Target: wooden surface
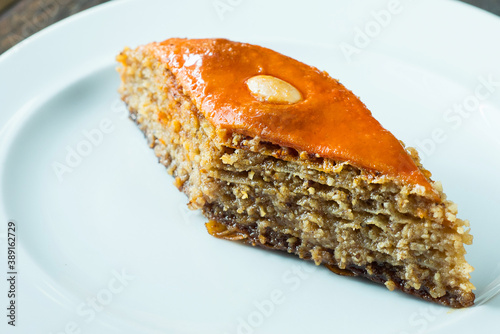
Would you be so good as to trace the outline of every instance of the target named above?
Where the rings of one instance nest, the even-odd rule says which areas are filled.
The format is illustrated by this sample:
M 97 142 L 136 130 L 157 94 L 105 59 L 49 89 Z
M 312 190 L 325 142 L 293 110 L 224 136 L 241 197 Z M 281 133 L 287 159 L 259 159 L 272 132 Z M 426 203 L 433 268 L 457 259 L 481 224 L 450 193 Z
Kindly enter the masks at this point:
M 478 7 L 493 13 L 500 16 L 500 0 L 461 0 L 461 1 Z
M 109 1 L 107 0 L 14 0 L 12 4 L 4 9 L 0 14 L 0 54 L 4 52 L 11 47 L 40 30 L 64 18 L 94 6 Z M 1 0 L 6 3 L 11 1 Z
M 4 52 L 14 45 L 38 31 L 66 17 L 109 0 L 0 0 L 0 54 Z M 496 14 L 500 16 L 500 0 L 460 0 L 479 7 Z
M 6 8 L 16 0 L 0 0 L 0 11 Z

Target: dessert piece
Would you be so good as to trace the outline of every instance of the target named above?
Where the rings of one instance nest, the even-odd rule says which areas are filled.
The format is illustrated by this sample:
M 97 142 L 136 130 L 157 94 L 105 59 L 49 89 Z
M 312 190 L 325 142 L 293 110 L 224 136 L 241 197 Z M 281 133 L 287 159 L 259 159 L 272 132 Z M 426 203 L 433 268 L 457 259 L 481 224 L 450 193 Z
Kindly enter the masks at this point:
M 422 167 L 415 150 L 404 146 L 375 120 L 364 104 L 351 92 L 325 72 L 263 47 L 220 39 L 174 39 L 122 51 L 117 58 L 122 81 L 120 92 L 130 111 L 132 118 L 143 132 L 158 158 L 175 177 L 175 185 L 188 196 L 190 209 L 201 209 L 208 219 L 207 230 L 214 236 L 288 252 L 324 265 L 338 274 L 363 276 L 371 280 L 422 298 L 454 307 L 469 307 L 474 301 L 473 286 L 469 281 L 472 268 L 464 259 L 464 244 L 472 244 L 467 222 L 457 218 L 457 206 L 446 198 L 439 183 L 430 180 L 430 173 Z

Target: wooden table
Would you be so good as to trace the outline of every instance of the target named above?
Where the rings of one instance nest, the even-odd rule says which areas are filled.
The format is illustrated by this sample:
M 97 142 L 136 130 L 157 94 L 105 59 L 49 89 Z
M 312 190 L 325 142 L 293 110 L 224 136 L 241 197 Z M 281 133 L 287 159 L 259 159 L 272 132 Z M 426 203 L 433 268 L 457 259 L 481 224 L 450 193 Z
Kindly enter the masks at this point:
M 62 19 L 81 11 L 110 0 L 0 0 L 0 7 L 6 6 L 0 13 L 0 54 L 19 42 L 40 30 Z
M 96 5 L 109 1 L 110 0 L 0 0 L 0 54 L 4 52 L 14 45 L 38 31 L 66 17 Z M 500 0 L 461 0 L 461 1 L 472 4 L 496 14 L 500 16 Z

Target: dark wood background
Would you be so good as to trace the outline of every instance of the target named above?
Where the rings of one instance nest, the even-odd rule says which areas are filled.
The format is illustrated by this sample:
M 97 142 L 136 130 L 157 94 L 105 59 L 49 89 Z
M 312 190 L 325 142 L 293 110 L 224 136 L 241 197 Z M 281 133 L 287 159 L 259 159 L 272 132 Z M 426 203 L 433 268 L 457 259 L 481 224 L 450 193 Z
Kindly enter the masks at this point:
M 64 18 L 81 11 L 99 4 L 109 1 L 110 0 L 0 0 L 0 54 L 4 52 L 16 44 L 38 31 Z M 500 0 L 460 0 L 479 7 L 496 14 L 500 16 Z

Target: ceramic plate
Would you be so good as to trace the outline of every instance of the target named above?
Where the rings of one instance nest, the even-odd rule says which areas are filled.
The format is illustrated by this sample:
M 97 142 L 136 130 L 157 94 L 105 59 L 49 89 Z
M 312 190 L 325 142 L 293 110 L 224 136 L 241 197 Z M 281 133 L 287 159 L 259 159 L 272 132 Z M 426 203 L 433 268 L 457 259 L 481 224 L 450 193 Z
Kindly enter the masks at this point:
M 313 1 L 309 2 L 221 0 L 177 1 L 151 0 L 112 1 L 53 25 L 0 56 L 0 197 L 1 267 L 8 280 L 14 275 L 14 287 L 5 278 L 0 282 L 1 327 L 9 333 L 321 333 L 371 332 L 400 333 L 442 332 L 444 328 L 464 333 L 479 328 L 496 328 L 499 307 L 500 250 L 498 217 L 500 152 L 500 46 L 491 38 L 500 34 L 500 18 L 454 1 Z M 363 280 L 336 276 L 326 269 L 294 257 L 213 238 L 207 234 L 201 213 L 188 211 L 185 196 L 178 192 L 164 167 L 160 165 L 126 111 L 116 92 L 119 82 L 114 58 L 124 46 L 134 46 L 171 37 L 223 37 L 269 47 L 329 72 L 357 94 L 372 111 L 376 118 L 400 139 L 417 148 L 434 179 L 441 180 L 450 199 L 458 203 L 460 217 L 471 221 L 474 244 L 467 248 L 467 259 L 475 268 L 471 278 L 477 289 L 477 305 L 461 311 L 431 304 Z M 8 268 L 8 245 L 12 240 L 15 225 L 15 266 Z M 16 328 L 7 324 L 11 300 L 15 300 Z M 13 288 L 17 297 L 7 297 Z

